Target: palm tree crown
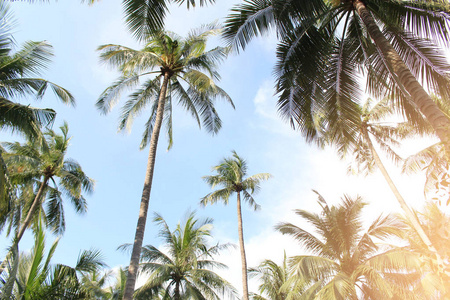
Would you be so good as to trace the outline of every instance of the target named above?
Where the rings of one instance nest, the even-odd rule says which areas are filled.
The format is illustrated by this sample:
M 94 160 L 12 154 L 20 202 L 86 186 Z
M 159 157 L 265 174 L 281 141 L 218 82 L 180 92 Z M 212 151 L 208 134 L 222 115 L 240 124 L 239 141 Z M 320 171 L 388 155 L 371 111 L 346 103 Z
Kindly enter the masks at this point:
M 122 72 L 122 76 L 112 85 L 106 89 L 98 99 L 96 106 L 103 113 L 108 113 L 119 98 L 122 91 L 136 86 L 140 80 L 145 79 L 144 83 L 130 95 L 128 100 L 123 107 L 119 123 L 119 130 L 130 130 L 134 118 L 141 113 L 143 109 L 149 106 L 151 111 L 143 136 L 141 144 L 141 149 L 145 147 L 150 140 L 156 117 L 158 102 L 164 76 L 169 78 L 164 108 L 164 120 L 167 127 L 169 142 L 169 149 L 172 145 L 172 104 L 174 98 L 192 115 L 199 125 L 203 124 L 209 132 L 217 133 L 221 127 L 221 121 L 214 107 L 214 100 L 220 97 L 224 98 L 234 107 L 232 100 L 225 91 L 215 84 L 220 77 L 217 71 L 217 63 L 221 61 L 226 57 L 227 49 L 223 47 L 217 47 L 205 52 L 207 37 L 220 32 L 214 24 L 193 31 L 184 39 L 170 32 L 161 32 L 153 36 L 149 36 L 143 49 L 136 50 L 120 45 L 104 45 L 99 47 L 101 54 L 101 60 L 117 68 Z
M 272 176 L 268 173 L 260 173 L 246 178 L 248 169 L 247 162 L 243 159 L 233 150 L 233 158 L 226 158 L 218 165 L 212 168 L 218 175 L 204 176 L 204 180 L 213 188 L 217 186 L 223 187 L 211 193 L 202 198 L 201 205 L 214 204 L 219 201 L 223 201 L 224 204 L 228 204 L 230 195 L 234 193 L 242 193 L 244 196 L 244 200 L 252 207 L 256 210 L 260 207 L 255 201 L 252 194 L 259 191 L 261 181 L 269 179 Z
M 16 143 L 3 143 L 3 146 L 9 151 L 4 153 L 6 163 L 9 170 L 11 181 L 18 189 L 24 191 L 21 195 L 26 196 L 26 192 L 31 188 L 31 197 L 19 199 L 19 202 L 9 217 L 11 222 L 21 225 L 17 238 L 20 240 L 25 230 L 37 216 L 43 202 L 47 200 L 47 207 L 45 217 L 47 224 L 57 233 L 61 234 L 65 230 L 64 205 L 63 198 L 69 198 L 77 213 L 84 213 L 88 207 L 83 193 L 92 193 L 95 182 L 87 176 L 76 161 L 65 157 L 69 146 L 70 137 L 68 133 L 68 126 L 66 122 L 60 128 L 63 135 L 58 135 L 52 129 L 45 132 L 45 140 L 30 142 L 24 144 Z M 18 217 L 22 221 L 14 220 Z
M 191 213 L 183 224 L 178 224 L 172 232 L 164 219 L 159 215 L 155 216 L 154 220 L 160 227 L 159 235 L 164 241 L 164 252 L 155 247 L 150 245 L 143 247 L 141 262 L 142 271 L 151 274 L 148 282 L 138 289 L 135 295 L 135 299 L 153 299 L 152 297 L 163 293 L 163 299 L 223 299 L 224 295 L 235 296 L 235 289 L 225 280 L 211 270 L 227 267 L 213 259 L 218 254 L 229 246 L 228 244 L 218 244 L 214 246 L 208 246 L 208 240 L 211 236 L 212 219 L 199 220 L 195 218 L 195 214 Z
M 14 39 L 11 33 L 14 22 L 8 6 L 4 0 L 0 4 L 0 114 L 0 128 L 19 132 L 24 134 L 29 137 L 36 137 L 40 135 L 40 126 L 50 124 L 54 120 L 55 112 L 51 109 L 40 109 L 21 104 L 14 101 L 23 97 L 27 97 L 31 96 L 37 99 L 42 99 L 48 87 L 52 89 L 59 100 L 68 104 L 74 105 L 75 101 L 72 95 L 65 89 L 47 80 L 40 78 L 40 74 L 48 65 L 51 61 L 53 54 L 51 45 L 44 41 L 39 42 L 29 41 L 24 44 L 19 50 L 15 51 Z
M 290 235 L 300 242 L 303 247 L 314 255 L 302 255 L 291 257 L 289 264 L 302 280 L 310 283 L 310 289 L 304 292 L 318 291 L 315 296 L 319 299 L 356 299 L 360 292 L 369 299 L 390 299 L 394 294 L 403 299 L 410 299 L 411 294 L 407 287 L 411 287 L 410 279 L 414 277 L 404 272 L 406 270 L 415 270 L 419 264 L 412 259 L 413 255 L 407 251 L 395 250 L 380 253 L 380 248 L 375 244 L 375 240 L 384 240 L 391 236 L 400 236 L 404 227 L 401 221 L 391 216 L 379 217 L 372 223 L 366 232 L 362 232 L 363 228 L 361 217 L 362 208 L 366 205 L 361 198 L 354 199 L 344 197 L 341 205 L 330 207 L 319 194 L 319 203 L 322 208 L 322 212 L 318 214 L 296 209 L 296 214 L 313 226 L 316 234 L 290 223 L 281 223 L 275 227 L 282 233 Z
M 446 44 L 449 39 L 448 27 L 450 19 L 448 5 L 441 1 L 354 0 L 336 1 L 321 0 L 305 1 L 250 0 L 236 6 L 229 16 L 226 24 L 225 37 L 235 48 L 244 47 L 255 36 L 273 27 L 277 29 L 280 40 L 277 51 L 278 61 L 275 71 L 279 96 L 278 106 L 282 115 L 303 132 L 308 141 L 312 141 L 317 133 L 314 125 L 316 112 L 326 117 L 328 129 L 342 122 L 358 122 L 357 105 L 365 92 L 378 99 L 390 95 L 410 120 L 420 119 L 423 113 L 449 151 L 450 137 L 447 133 L 450 122 L 446 115 L 442 113 L 418 81 L 429 91 L 448 97 L 448 76 L 449 64 L 444 53 L 436 46 L 441 43 Z M 365 88 L 360 85 L 365 81 Z

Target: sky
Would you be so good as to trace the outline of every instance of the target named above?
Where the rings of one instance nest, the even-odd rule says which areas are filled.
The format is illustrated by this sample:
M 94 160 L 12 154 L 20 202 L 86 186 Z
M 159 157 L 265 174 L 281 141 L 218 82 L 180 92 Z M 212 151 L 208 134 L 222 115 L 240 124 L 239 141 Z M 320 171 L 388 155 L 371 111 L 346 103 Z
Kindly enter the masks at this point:
M 158 228 L 151 222 L 153 211 L 161 214 L 172 228 L 190 211 L 197 211 L 198 217 L 214 217 L 214 242 L 238 244 L 236 208 L 232 197 L 228 206 L 220 205 L 199 207 L 200 198 L 212 191 L 201 177 L 212 174 L 211 169 L 234 150 L 247 161 L 250 175 L 265 172 L 273 174 L 273 178 L 263 183 L 255 199 L 261 206 L 261 211 L 253 211 L 247 206 L 243 207 L 244 227 L 248 265 L 253 268 L 265 258 L 281 262 L 285 250 L 288 256 L 303 253 L 302 248 L 291 239 L 276 232 L 273 228 L 278 222 L 292 222 L 302 224 L 292 211 L 295 209 L 319 211 L 315 189 L 331 204 L 338 203 L 344 194 L 351 196 L 361 195 L 369 204 L 365 216 L 367 223 L 378 215 L 399 212 L 400 208 L 379 172 L 367 177 L 348 176 L 346 172 L 348 161 L 340 161 L 332 149 L 322 150 L 305 142 L 302 136 L 282 120 L 277 113 L 272 72 L 275 61 L 276 35 L 270 34 L 252 42 L 245 51 L 230 56 L 220 67 L 221 80 L 219 84 L 233 99 L 236 109 L 224 102 L 217 102 L 217 109 L 223 122 L 222 130 L 214 137 L 199 128 L 194 120 L 179 107 L 174 110 L 174 146 L 169 152 L 164 134 L 160 138 L 144 243 L 161 246 L 157 234 Z M 55 130 L 67 120 L 72 138 L 67 156 L 79 162 L 87 175 L 96 181 L 94 194 L 87 196 L 88 212 L 84 215 L 76 215 L 69 202 L 65 202 L 66 230 L 59 243 L 52 262 L 74 265 L 81 250 L 94 248 L 101 250 L 110 269 L 129 264 L 129 255 L 116 250 L 119 245 L 133 242 L 149 148 L 140 151 L 139 146 L 145 117 L 136 120 L 130 133 L 117 133 L 120 106 L 125 98 L 106 117 L 96 110 L 95 103 L 102 91 L 118 77 L 117 72 L 99 63 L 97 47 L 104 44 L 119 44 L 139 49 L 140 45 L 128 33 L 124 24 L 120 0 L 104 0 L 90 6 L 74 1 L 63 1 L 31 4 L 25 1 L 14 1 L 9 5 L 17 21 L 13 36 L 19 46 L 28 40 L 38 41 L 47 40 L 54 48 L 54 60 L 42 76 L 68 89 L 76 98 L 76 108 L 63 105 L 50 93 L 40 102 L 23 98 L 21 102 L 40 107 L 51 107 L 57 111 Z M 217 0 L 216 5 L 188 10 L 184 7 L 172 6 L 166 21 L 166 28 L 183 36 L 191 29 L 216 20 L 222 23 L 234 1 Z M 400 191 L 412 207 L 419 209 L 423 206 L 423 175 L 409 176 L 399 174 L 399 168 L 388 166 Z M 223 254 L 219 259 L 228 265 L 230 269 L 219 272 L 240 290 L 240 261 L 238 248 Z M 427 144 L 421 140 L 410 142 L 404 153 L 411 153 Z M 32 247 L 32 236 L 28 232 L 21 243 L 21 251 Z M 0 238 L 0 257 L 4 256 L 9 240 L 4 238 L 4 231 Z M 0 132 L 0 141 L 18 140 L 19 136 L 11 136 L 6 132 Z M 224 43 L 218 37 L 211 40 L 211 47 Z M 57 237 L 47 233 L 47 246 Z M 257 282 L 250 280 L 250 289 L 256 292 Z

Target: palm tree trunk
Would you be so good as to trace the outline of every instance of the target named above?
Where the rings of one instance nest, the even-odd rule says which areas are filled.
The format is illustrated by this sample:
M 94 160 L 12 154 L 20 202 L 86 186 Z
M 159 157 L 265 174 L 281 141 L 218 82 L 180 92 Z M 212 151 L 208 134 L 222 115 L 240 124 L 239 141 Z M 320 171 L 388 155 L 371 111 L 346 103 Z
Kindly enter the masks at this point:
M 45 188 L 47 187 L 48 181 L 50 177 L 48 176 L 44 176 L 43 182 L 41 184 L 30 209 L 22 225 L 22 226 L 17 235 L 14 242 L 18 244 L 22 237 L 26 229 L 29 225 L 37 209 L 41 203 L 40 204 Z
M 247 300 L 249 299 L 248 294 L 248 287 L 247 270 L 247 266 L 245 250 L 244 246 L 243 229 L 243 223 L 242 218 L 241 205 L 240 192 L 238 192 L 237 195 L 237 205 L 238 227 L 238 231 L 240 247 L 241 256 L 242 274 L 243 296 L 242 300 Z
M 443 262 L 439 254 L 424 231 L 417 217 L 413 211 L 409 207 L 404 199 L 396 187 L 393 181 L 389 175 L 376 151 L 370 138 L 368 133 L 365 129 L 363 133 L 368 144 L 377 166 L 380 170 L 404 212 L 407 218 L 411 224 L 414 229 L 417 233 L 422 241 L 427 247 L 429 251 L 435 255 L 437 259 L 439 264 L 443 263 Z
M 355 0 L 353 3 L 355 9 L 365 25 L 370 36 L 374 41 L 376 45 L 391 66 L 393 71 L 398 78 L 398 83 L 410 94 L 405 96 L 410 98 L 414 104 L 416 104 L 420 111 L 432 125 L 437 135 L 444 145 L 447 155 L 450 156 L 450 121 L 442 111 L 438 107 L 414 76 L 405 64 L 399 55 L 382 33 L 364 4 L 361 0 Z
M 174 295 L 173 299 L 175 300 L 179 300 L 181 299 L 180 290 L 180 282 L 177 281 L 175 285 L 174 294 Z
M 142 245 L 143 241 L 148 210 L 153 177 L 158 140 L 163 118 L 167 88 L 171 74 L 167 71 L 163 73 L 164 77 L 160 92 L 155 122 L 150 142 L 150 146 L 147 167 L 142 195 L 140 208 L 131 258 L 123 297 L 123 300 L 131 300 L 134 292 Z

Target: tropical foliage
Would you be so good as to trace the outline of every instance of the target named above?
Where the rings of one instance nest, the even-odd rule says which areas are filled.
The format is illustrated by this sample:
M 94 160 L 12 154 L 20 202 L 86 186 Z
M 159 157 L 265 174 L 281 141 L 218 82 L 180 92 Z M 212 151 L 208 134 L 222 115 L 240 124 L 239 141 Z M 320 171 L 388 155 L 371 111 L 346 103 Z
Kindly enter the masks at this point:
M 149 106 L 151 111 L 146 126 L 141 145 L 141 149 L 150 144 L 149 154 L 140 210 L 133 249 L 130 261 L 124 299 L 130 299 L 134 289 L 137 272 L 137 267 L 142 246 L 153 177 L 156 153 L 161 126 L 164 119 L 168 132 L 169 144 L 168 149 L 172 147 L 172 100 L 177 99 L 181 105 L 195 118 L 199 125 L 203 124 L 209 132 L 216 134 L 221 127 L 221 121 L 214 107 L 215 100 L 220 97 L 225 99 L 234 107 L 232 100 L 215 82 L 219 79 L 217 64 L 223 60 L 227 53 L 226 48 L 218 47 L 206 51 L 207 38 L 214 34 L 218 33 L 218 29 L 214 24 L 190 32 L 185 39 L 172 33 L 162 32 L 147 37 L 145 47 L 141 50 L 134 50 L 130 48 L 118 45 L 105 45 L 100 47 L 102 61 L 106 62 L 120 70 L 123 75 L 103 92 L 96 104 L 98 109 L 105 113 L 109 111 L 119 98 L 122 91 L 136 86 L 142 78 L 146 78 L 141 88 L 136 89 L 129 97 L 123 108 L 120 122 L 119 129 L 130 128 L 135 117 L 145 108 Z
M 450 67 L 445 54 L 436 46 L 449 40 L 448 26 L 450 19 L 447 2 L 438 0 L 426 1 L 367 0 L 363 1 L 330 1 L 324 0 L 306 1 L 249 0 L 235 6 L 227 19 L 224 37 L 236 48 L 244 48 L 252 38 L 275 27 L 280 40 L 277 50 L 278 61 L 275 70 L 277 83 L 276 90 L 279 95 L 278 105 L 281 115 L 302 131 L 308 141 L 313 140 L 317 133 L 314 125 L 317 114 L 326 120 L 327 128 L 358 122 L 358 104 L 366 91 L 379 100 L 389 95 L 410 121 L 420 121 L 423 114 L 431 124 L 447 150 L 450 150 L 450 137 L 447 132 L 450 127 L 450 121 L 421 85 L 447 99 L 449 91 L 448 71 Z M 365 81 L 365 88 L 360 84 Z
M 410 228 L 405 232 L 404 237 L 408 242 L 407 250 L 411 251 L 417 256 L 420 261 L 421 275 L 414 290 L 418 298 L 427 299 L 444 299 L 450 297 L 450 290 L 448 284 L 450 280 L 450 217 L 442 211 L 439 208 L 435 203 L 427 203 L 423 212 L 418 212 L 418 217 L 427 235 L 435 246 L 442 261 L 437 261 L 435 253 L 431 252 L 421 239 L 408 220 L 405 218 L 405 222 Z
M 319 203 L 322 208 L 321 214 L 312 213 L 304 210 L 295 210 L 296 214 L 313 226 L 314 233 L 291 223 L 280 223 L 276 227 L 281 233 L 289 235 L 296 239 L 311 255 L 298 255 L 291 257 L 289 263 L 295 273 L 310 285 L 304 292 L 308 294 L 316 290 L 315 299 L 356 299 L 361 296 L 367 299 L 390 299 L 395 296 L 401 299 L 413 299 L 414 295 L 407 287 L 413 284 L 412 279 L 416 276 L 415 271 L 419 264 L 411 253 L 397 249 L 383 251 L 375 242 L 379 240 L 383 241 L 390 237 L 399 236 L 404 228 L 401 222 L 392 216 L 379 216 L 364 233 L 361 217 L 362 208 L 366 205 L 359 196 L 355 199 L 345 196 L 339 206 L 329 206 L 323 197 L 319 195 Z M 404 272 L 409 269 L 410 274 Z
M 141 271 L 149 274 L 149 280 L 135 292 L 135 299 L 161 299 L 181 299 L 224 299 L 225 296 L 234 297 L 236 291 L 227 281 L 216 274 L 213 270 L 226 268 L 224 264 L 215 261 L 214 257 L 231 245 L 225 244 L 217 244 L 213 246 L 208 246 L 208 240 L 211 236 L 212 224 L 212 219 L 198 220 L 194 213 L 190 213 L 182 224 L 176 226 L 175 230 L 171 231 L 165 220 L 159 215 L 155 215 L 154 222 L 160 226 L 159 236 L 164 240 L 163 251 L 152 245 L 144 246 L 141 257 Z
M 0 299 L 96 299 L 234 299 L 239 297 L 236 289 L 221 275 L 226 266 L 218 261 L 231 244 L 212 244 L 212 219 L 199 219 L 192 212 L 172 230 L 159 214 L 154 217 L 163 246 L 143 245 L 160 130 L 166 128 L 169 150 L 173 145 L 174 103 L 178 102 L 199 125 L 215 135 L 223 126 L 215 107 L 220 98 L 235 108 L 231 98 L 217 83 L 219 79 L 218 66 L 227 56 L 230 49 L 243 50 L 253 38 L 274 28 L 279 39 L 275 72 L 279 111 L 309 142 L 336 147 L 340 156 L 352 155 L 351 170 L 362 174 L 380 169 L 405 212 L 405 216 L 381 215 L 370 224 L 362 212 L 366 204 L 360 197 L 344 196 L 339 204 L 330 205 L 319 195 L 320 213 L 296 210 L 303 224 L 279 223 L 275 229 L 299 242 L 298 255 L 284 258 L 281 264 L 267 258 L 254 267 L 248 269 L 244 240 L 241 200 L 258 210 L 254 195 L 271 175 L 265 172 L 248 177 L 248 164 L 235 151 L 212 169 L 213 174 L 203 178 L 214 190 L 201 199 L 202 206 L 221 202 L 227 205 L 232 194 L 236 193 L 243 296 L 245 300 L 348 299 L 450 299 L 450 218 L 436 203 L 449 203 L 450 111 L 450 64 L 440 46 L 448 47 L 450 18 L 449 2 L 441 0 L 400 1 L 396 0 L 313 0 L 309 1 L 245 0 L 234 6 L 227 19 L 224 36 L 230 47 L 208 47 L 207 39 L 223 32 L 218 25 L 212 24 L 190 31 L 185 38 L 163 29 L 170 5 L 204 6 L 216 0 L 122 0 L 126 24 L 132 34 L 143 46 L 138 50 L 110 43 L 99 47 L 101 61 L 121 74 L 100 96 L 95 106 L 105 115 L 128 93 L 119 115 L 119 131 L 130 130 L 135 119 L 147 111 L 140 148 L 150 147 L 138 222 L 129 267 L 109 270 L 98 250 L 82 251 L 74 267 L 53 263 L 59 239 L 65 229 L 64 201 L 69 200 L 79 214 L 87 211 L 86 195 L 93 191 L 94 183 L 74 160 L 67 158 L 70 140 L 67 123 L 60 127 L 61 134 L 51 130 L 57 112 L 50 108 L 36 108 L 19 101 L 42 100 L 50 88 L 61 102 L 74 105 L 74 98 L 66 89 L 40 77 L 53 58 L 53 47 L 46 41 L 28 41 L 17 47 L 12 33 L 15 27 L 7 2 L 0 0 L 0 130 L 20 134 L 18 142 L 1 142 L 0 147 L 0 231 L 13 241 L 0 250 L 8 252 L 0 264 Z M 437 200 L 421 212 L 412 210 L 398 191 L 378 154 L 379 149 L 396 162 L 402 161 L 393 148 L 401 145 L 400 139 L 417 134 L 437 135 L 441 141 L 404 160 L 404 173 L 426 170 L 425 194 Z M 19 243 L 27 229 L 34 235 L 34 246 L 29 251 L 19 251 Z M 45 234 L 49 230 L 59 236 L 46 250 Z M 139 273 L 148 280 L 135 291 L 136 277 Z M 257 293 L 249 288 L 248 277 L 258 280 Z M 385 122 L 392 114 L 403 117 L 405 122 Z M 363 103 L 366 94 L 383 101 L 374 104 L 371 99 Z M 239 66 L 250 79 L 253 70 Z M 177 189 L 177 180 L 165 183 Z M 81 0 L 93 4 L 96 0 Z
M 218 165 L 212 168 L 216 175 L 205 176 L 204 180 L 213 188 L 217 186 L 222 187 L 202 198 L 201 203 L 204 207 L 208 204 L 214 204 L 220 201 L 227 205 L 231 194 L 236 193 L 237 197 L 237 207 L 238 229 L 239 240 L 241 256 L 243 291 L 243 298 L 248 300 L 247 266 L 244 242 L 243 224 L 241 208 L 241 193 L 248 204 L 255 210 L 259 208 L 252 195 L 259 190 L 261 181 L 267 180 L 272 176 L 268 173 L 261 173 L 247 177 L 248 166 L 245 160 L 239 157 L 234 150 L 232 158 L 226 158 Z
M 264 260 L 258 267 L 249 269 L 249 275 L 251 278 L 255 277 L 259 279 L 260 284 L 258 288 L 259 294 L 252 294 L 251 298 L 255 300 L 265 300 L 269 299 L 274 300 L 288 300 L 299 299 L 303 296 L 305 300 L 307 295 L 303 292 L 307 285 L 303 280 L 291 272 L 288 267 L 286 254 L 285 252 L 282 264 L 280 265 L 271 260 Z
M 90 272 L 95 272 L 107 265 L 102 261 L 100 252 L 94 250 L 84 251 L 79 256 L 75 268 L 60 264 L 52 265 L 51 260 L 58 244 L 58 238 L 52 245 L 46 255 L 45 250 L 45 236 L 43 226 L 39 225 L 35 232 L 35 241 L 34 246 L 30 253 L 23 253 L 8 261 L 8 272 L 4 272 L 0 279 L 1 299 L 21 299 L 25 300 L 46 299 L 66 299 L 70 300 L 79 299 L 89 299 L 90 291 L 84 287 L 80 279 L 86 274 Z M 7 284 L 11 284 L 7 290 Z
M 15 51 L 14 39 L 11 33 L 13 28 L 14 21 L 6 1 L 1 1 L 0 6 L 0 84 L 0 128 L 22 133 L 30 137 L 37 138 L 40 134 L 40 128 L 51 123 L 55 116 L 55 111 L 51 109 L 41 109 L 18 103 L 16 100 L 25 97 L 29 98 L 42 99 L 46 91 L 49 87 L 53 90 L 59 100 L 68 104 L 74 105 L 75 101 L 72 95 L 64 88 L 47 80 L 40 78 L 40 74 L 49 64 L 53 55 L 52 46 L 44 41 L 38 42 L 30 41 L 25 43 L 19 50 Z
M 18 142 L 10 143 L 4 142 L 3 146 L 6 150 L 3 154 L 10 176 L 11 183 L 17 188 L 17 198 L 9 214 L 3 219 L 9 222 L 9 228 L 17 227 L 16 243 L 20 241 L 25 231 L 37 218 L 44 202 L 48 205 L 41 216 L 44 217 L 45 223 L 57 234 L 63 233 L 65 229 L 64 204 L 63 198 L 69 199 L 78 214 L 86 212 L 87 204 L 83 194 L 92 192 L 94 187 L 94 181 L 84 173 L 79 163 L 74 160 L 65 157 L 68 150 L 70 139 L 67 122 L 60 127 L 61 135 L 50 129 L 44 133 L 45 139 L 30 141 L 24 144 Z

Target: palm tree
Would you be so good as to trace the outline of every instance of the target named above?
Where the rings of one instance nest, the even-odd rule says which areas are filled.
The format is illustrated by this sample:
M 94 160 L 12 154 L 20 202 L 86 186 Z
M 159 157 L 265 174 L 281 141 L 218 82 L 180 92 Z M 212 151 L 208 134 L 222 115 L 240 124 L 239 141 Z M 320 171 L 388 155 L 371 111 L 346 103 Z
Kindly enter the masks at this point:
M 169 149 L 172 145 L 172 98 L 177 98 L 179 102 L 197 121 L 200 127 L 201 122 L 213 134 L 217 133 L 221 126 L 221 121 L 214 107 L 215 98 L 221 97 L 225 99 L 234 107 L 230 98 L 214 81 L 220 79 L 216 70 L 217 63 L 223 60 L 228 50 L 220 46 L 205 52 L 207 37 L 218 32 L 217 26 L 206 26 L 197 30 L 191 31 L 187 38 L 183 39 L 175 34 L 167 32 L 161 32 L 157 35 L 147 36 L 146 45 L 142 50 L 134 50 L 130 48 L 118 45 L 105 45 L 100 47 L 102 60 L 116 67 L 122 72 L 122 76 L 102 93 L 97 103 L 97 107 L 103 113 L 107 113 L 119 97 L 122 90 L 136 86 L 141 78 L 149 77 L 140 88 L 130 95 L 123 108 L 119 129 L 131 128 L 132 121 L 146 106 L 151 105 L 151 112 L 144 132 L 141 149 L 150 144 L 147 167 L 135 239 L 128 271 L 127 282 L 123 299 L 130 300 L 134 289 L 139 260 L 145 228 L 155 163 L 156 151 L 162 123 L 164 119 L 168 128 Z
M 450 154 L 450 120 L 439 108 L 419 82 L 419 77 L 426 89 L 445 97 L 449 95 L 448 62 L 444 53 L 436 46 L 449 40 L 448 27 L 450 18 L 447 2 L 439 0 L 398 1 L 394 0 L 341 0 L 286 1 L 274 0 L 249 0 L 234 7 L 228 17 L 224 36 L 236 48 L 244 48 L 251 39 L 273 27 L 277 29 L 280 40 L 277 51 L 278 61 L 275 71 L 279 96 L 278 107 L 282 115 L 302 131 L 309 141 L 315 136 L 314 117 L 317 112 L 324 114 L 330 129 L 340 122 L 351 122 L 358 119 L 357 104 L 365 90 L 378 100 L 390 95 L 408 118 L 415 121 L 422 113 L 433 127 L 446 149 Z M 364 78 L 366 83 L 364 90 L 360 85 Z
M 25 300 L 44 299 L 65 299 L 69 300 L 80 299 L 87 299 L 88 295 L 87 291 L 84 289 L 80 279 L 84 274 L 95 272 L 106 266 L 101 257 L 101 253 L 95 250 L 83 251 L 79 256 L 75 267 L 71 267 L 61 264 L 51 265 L 51 260 L 60 239 L 56 239 L 45 256 L 45 236 L 43 226 L 40 221 L 35 236 L 35 243 L 33 248 L 30 253 L 22 253 L 16 262 L 8 262 L 11 264 L 18 263 L 18 271 L 17 275 L 12 272 L 8 273 L 10 277 L 13 273 L 15 282 L 13 294 L 8 294 L 2 289 L 1 299 L 21 299 Z
M 449 187 L 450 185 L 449 162 L 446 157 L 445 150 L 441 142 L 430 145 L 417 153 L 411 155 L 406 158 L 402 167 L 402 172 L 408 174 L 425 170 L 426 179 L 424 189 L 425 196 L 433 195 L 432 199 L 440 203 L 443 199 L 448 207 L 450 203 Z
M 65 223 L 63 205 L 63 198 L 67 197 L 72 203 L 77 213 L 85 213 L 87 205 L 83 193 L 92 193 L 95 182 L 87 176 L 77 162 L 65 157 L 69 145 L 68 126 L 65 122 L 60 128 L 63 135 L 58 135 L 52 130 L 47 130 L 44 134 L 46 140 L 38 141 L 30 141 L 25 144 L 16 143 L 3 143 L 4 147 L 10 151 L 4 153 L 5 161 L 8 167 L 12 183 L 19 186 L 24 190 L 37 190 L 36 194 L 32 193 L 32 201 L 25 204 L 25 207 L 16 207 L 22 211 L 17 214 L 12 213 L 11 218 L 21 217 L 14 241 L 15 245 L 19 243 L 25 231 L 37 216 L 44 201 L 48 199 L 45 217 L 47 223 L 55 233 L 61 234 L 65 228 Z M 26 213 L 26 217 L 22 219 L 21 215 Z
M 42 99 L 48 87 L 52 89 L 59 100 L 64 103 L 74 105 L 75 101 L 72 95 L 65 89 L 45 79 L 39 78 L 40 74 L 49 64 L 53 55 L 52 46 L 45 41 L 39 42 L 28 41 L 17 51 L 13 51 L 14 46 L 14 39 L 11 33 L 13 26 L 15 22 L 12 17 L 7 2 L 0 2 L 0 9 L 0 95 L 0 128 L 20 132 L 29 137 L 36 137 L 40 135 L 40 129 L 42 125 L 47 125 L 51 123 L 55 116 L 55 112 L 51 109 L 43 109 L 35 108 L 15 102 L 12 100 L 31 96 L 37 99 Z
M 417 255 L 421 263 L 420 267 L 422 275 L 414 292 L 424 299 L 446 299 L 450 297 L 450 288 L 448 284 L 450 280 L 450 254 L 449 250 L 450 236 L 450 216 L 439 209 L 435 203 L 428 202 L 422 212 L 418 212 L 419 220 L 427 235 L 435 246 L 445 264 L 441 265 L 436 259 L 433 253 L 431 254 L 426 244 L 422 241 L 409 220 L 405 217 L 404 221 L 408 228 L 405 232 L 403 238 L 409 242 L 405 248 Z
M 44 41 L 40 42 L 27 42 L 18 50 L 14 52 L 14 39 L 11 33 L 15 23 L 6 1 L 1 1 L 0 6 L 0 130 L 8 130 L 21 133 L 30 138 L 42 138 L 41 127 L 52 123 L 56 114 L 54 110 L 48 108 L 44 109 L 31 107 L 14 101 L 21 98 L 31 98 L 41 99 L 44 95 L 47 88 L 52 88 L 58 99 L 65 103 L 74 105 L 75 101 L 72 95 L 65 89 L 53 83 L 39 77 L 41 73 L 49 64 L 53 55 L 51 45 Z M 10 212 L 11 202 L 11 197 L 13 193 L 6 167 L 3 160 L 2 150 L 0 148 L 0 223 L 2 222 L 1 217 Z
M 123 294 L 125 287 L 127 276 L 126 277 L 126 272 L 121 266 L 118 270 L 114 284 L 109 287 L 108 292 L 109 295 L 108 299 L 115 300 L 119 300 L 123 298 Z
M 94 300 L 103 299 L 111 299 L 112 295 L 109 290 L 111 288 L 108 284 L 108 280 L 112 272 L 111 270 L 104 272 L 101 270 L 95 269 L 89 272 L 84 272 L 81 276 L 79 280 L 81 284 L 82 288 L 86 293 L 88 295 L 88 299 L 96 299 Z
M 150 277 L 144 285 L 136 291 L 135 299 L 160 299 L 158 295 L 163 295 L 162 299 L 223 299 L 224 295 L 235 296 L 235 290 L 228 282 L 212 271 L 214 268 L 219 269 L 227 267 L 214 260 L 214 256 L 230 246 L 226 244 L 218 244 L 210 247 L 206 241 L 211 237 L 212 219 L 197 220 L 194 213 L 190 213 L 183 224 L 178 224 L 175 230 L 171 231 L 168 225 L 160 215 L 155 215 L 154 222 L 160 226 L 159 236 L 164 240 L 165 253 L 156 247 L 151 245 L 143 247 L 141 262 L 142 271 L 149 273 Z
M 214 204 L 221 200 L 225 205 L 228 204 L 229 198 L 232 193 L 237 193 L 237 205 L 238 231 L 241 257 L 242 273 L 243 299 L 248 300 L 247 265 L 244 243 L 242 215 L 241 210 L 241 191 L 245 200 L 255 211 L 259 206 L 252 197 L 253 193 L 259 190 L 261 181 L 269 179 L 272 176 L 268 173 L 260 173 L 246 178 L 248 168 L 246 161 L 239 157 L 235 151 L 232 151 L 233 155 L 232 158 L 226 158 L 218 165 L 212 168 L 218 174 L 203 177 L 206 182 L 213 188 L 219 186 L 223 188 L 210 193 L 201 199 L 201 205 Z
M 160 31 L 164 28 L 164 20 L 168 10 L 168 4 L 171 3 L 181 4 L 186 3 L 189 10 L 190 6 L 195 7 L 198 2 L 202 7 L 208 3 L 214 3 L 216 0 L 203 0 L 197 1 L 193 0 L 123 0 L 122 4 L 124 9 L 126 23 L 133 35 L 137 38 L 142 40 L 147 38 L 148 34 Z M 94 0 L 89 0 L 89 2 L 96 1 Z
M 319 143 L 326 143 L 336 146 L 341 159 L 350 153 L 353 157 L 351 167 L 356 169 L 358 173 L 366 173 L 374 171 L 375 167 L 378 167 L 405 214 L 408 219 L 423 241 L 428 246 L 429 250 L 437 256 L 440 261 L 439 254 L 424 231 L 416 215 L 407 204 L 389 174 L 375 148 L 372 139 L 374 139 L 382 150 L 397 163 L 402 160 L 396 153 L 392 147 L 401 145 L 397 140 L 412 136 L 416 135 L 420 132 L 406 122 L 402 123 L 388 122 L 383 121 L 388 117 L 394 114 L 393 106 L 387 98 L 373 105 L 370 97 L 360 108 L 360 118 L 358 123 L 354 122 L 341 123 L 336 127 L 319 130 L 319 135 L 315 137 Z
M 415 270 L 420 264 L 410 252 L 396 249 L 380 253 L 380 249 L 375 243 L 374 239 L 383 241 L 392 236 L 399 236 L 404 228 L 400 220 L 389 216 L 379 216 L 370 226 L 366 232 L 362 232 L 361 211 L 365 204 L 360 197 L 353 199 L 345 196 L 339 206 L 329 206 L 319 194 L 319 200 L 322 210 L 320 214 L 313 213 L 302 210 L 295 210 L 296 214 L 313 226 L 316 234 L 290 223 L 280 223 L 276 227 L 281 233 L 290 235 L 300 242 L 303 247 L 314 255 L 300 255 L 289 258 L 289 264 L 300 278 L 311 284 L 312 291 L 318 289 L 314 299 L 358 299 L 361 293 L 367 299 L 411 299 L 411 281 L 416 277 Z
M 258 288 L 261 295 L 254 294 L 250 297 L 255 300 L 287 300 L 300 299 L 300 297 L 304 292 L 306 285 L 302 280 L 290 272 L 288 267 L 286 253 L 284 253 L 284 258 L 282 264 L 280 265 L 271 260 L 264 260 L 258 267 L 249 269 L 249 277 L 257 277 L 261 283 Z M 262 296 L 264 293 L 268 298 Z

